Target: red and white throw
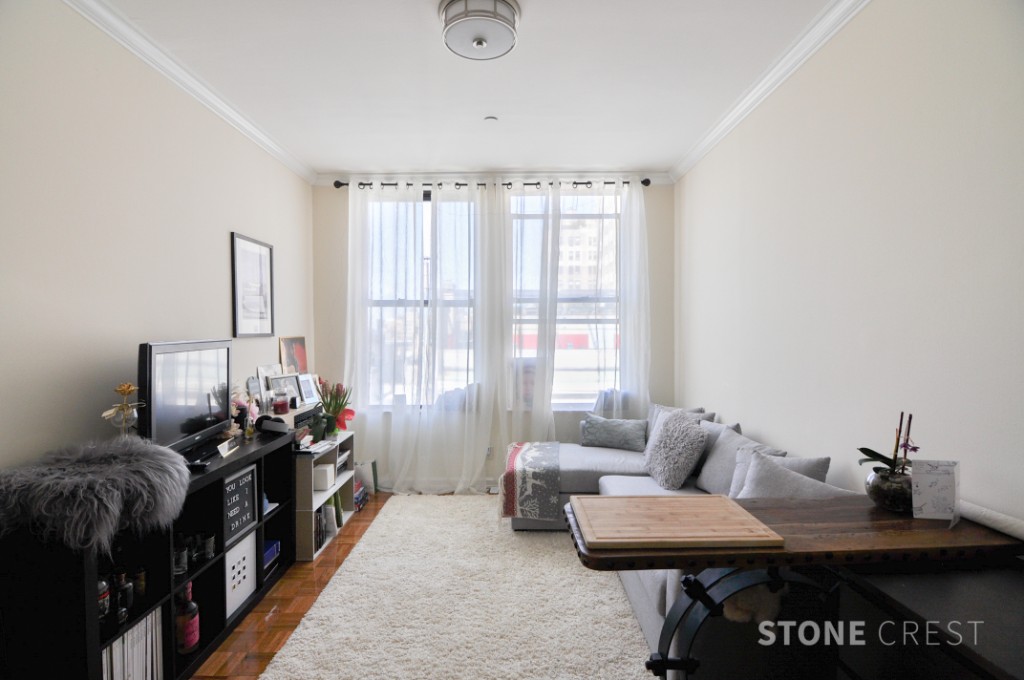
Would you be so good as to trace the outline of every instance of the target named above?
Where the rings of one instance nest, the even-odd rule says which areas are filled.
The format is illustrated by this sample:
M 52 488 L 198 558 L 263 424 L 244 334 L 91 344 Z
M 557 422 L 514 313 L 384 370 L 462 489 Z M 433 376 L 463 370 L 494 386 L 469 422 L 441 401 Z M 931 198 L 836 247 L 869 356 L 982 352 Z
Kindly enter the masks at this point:
M 507 453 L 506 466 L 499 481 L 500 507 L 502 517 L 548 520 L 560 520 L 561 510 L 559 499 L 559 442 L 517 442 L 509 445 Z

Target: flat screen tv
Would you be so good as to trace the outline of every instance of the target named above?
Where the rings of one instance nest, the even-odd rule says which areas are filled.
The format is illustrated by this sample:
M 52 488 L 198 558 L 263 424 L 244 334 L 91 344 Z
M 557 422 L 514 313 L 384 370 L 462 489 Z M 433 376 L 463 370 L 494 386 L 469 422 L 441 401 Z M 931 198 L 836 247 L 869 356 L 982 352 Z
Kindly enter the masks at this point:
M 230 393 L 230 340 L 201 340 L 203 341 L 143 343 L 139 348 L 139 377 L 140 399 L 145 403 L 139 410 L 138 429 L 140 436 L 184 454 L 189 460 L 197 460 L 211 453 L 203 444 L 222 431 L 229 429 L 231 422 Z

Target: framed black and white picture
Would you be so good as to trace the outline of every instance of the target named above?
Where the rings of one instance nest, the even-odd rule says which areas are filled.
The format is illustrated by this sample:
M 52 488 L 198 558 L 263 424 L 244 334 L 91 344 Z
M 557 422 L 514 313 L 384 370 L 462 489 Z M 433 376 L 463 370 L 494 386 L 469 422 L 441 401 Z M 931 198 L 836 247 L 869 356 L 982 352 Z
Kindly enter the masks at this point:
M 273 307 L 273 247 L 232 231 L 232 269 L 234 337 L 272 336 L 274 332 Z
M 303 401 L 301 388 L 298 374 L 286 374 L 278 376 L 272 376 L 268 378 L 271 393 L 280 390 L 284 391 L 289 400 L 296 399 L 296 404 L 301 405 Z
M 269 388 L 269 377 L 283 375 L 283 372 L 281 364 L 265 364 L 257 366 L 257 375 L 261 388 Z
M 312 374 L 299 374 L 299 382 L 302 400 L 306 404 L 314 404 L 321 402 L 316 386 L 316 382 Z

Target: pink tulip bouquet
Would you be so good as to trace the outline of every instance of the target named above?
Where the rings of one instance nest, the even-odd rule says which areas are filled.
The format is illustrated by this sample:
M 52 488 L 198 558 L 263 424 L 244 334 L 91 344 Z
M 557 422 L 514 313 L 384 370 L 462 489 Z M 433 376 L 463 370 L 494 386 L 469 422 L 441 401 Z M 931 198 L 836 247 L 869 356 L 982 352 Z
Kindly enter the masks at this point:
M 346 422 L 354 419 L 355 413 L 353 409 L 348 408 L 351 395 L 351 388 L 345 388 L 342 383 L 332 384 L 319 378 L 317 388 L 322 404 L 325 413 L 335 418 L 337 428 L 347 430 Z

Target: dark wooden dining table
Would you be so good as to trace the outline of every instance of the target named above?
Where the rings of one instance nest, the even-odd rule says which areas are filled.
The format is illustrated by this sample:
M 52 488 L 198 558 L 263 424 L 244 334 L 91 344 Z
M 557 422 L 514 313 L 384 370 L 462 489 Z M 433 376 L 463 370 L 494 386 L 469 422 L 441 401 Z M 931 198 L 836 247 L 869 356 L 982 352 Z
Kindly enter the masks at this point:
M 751 515 L 784 539 L 782 547 L 737 546 L 721 547 L 596 548 L 588 545 L 571 502 L 563 509 L 579 559 L 586 568 L 598 570 L 680 569 L 683 573 L 681 594 L 666 615 L 657 651 L 647 660 L 647 668 L 656 676 L 665 677 L 667 670 L 693 671 L 697 662 L 689 657 L 690 648 L 705 619 L 722 612 L 722 604 L 729 596 L 763 583 L 775 591 L 790 583 L 819 586 L 798 572 L 801 566 L 851 566 L 868 564 L 923 565 L 952 562 L 977 564 L 996 563 L 1024 552 L 1024 542 L 963 518 L 952 528 L 948 520 L 917 519 L 876 507 L 865 495 L 822 500 L 778 499 L 745 499 L 735 501 Z M 630 497 L 607 496 L 587 501 L 600 503 L 605 515 L 631 512 Z M 663 496 L 659 502 L 676 512 L 687 503 L 687 496 Z M 669 652 L 678 632 L 677 648 L 682 656 L 672 657 Z M 642 537 L 643 523 L 639 522 L 637 531 Z

